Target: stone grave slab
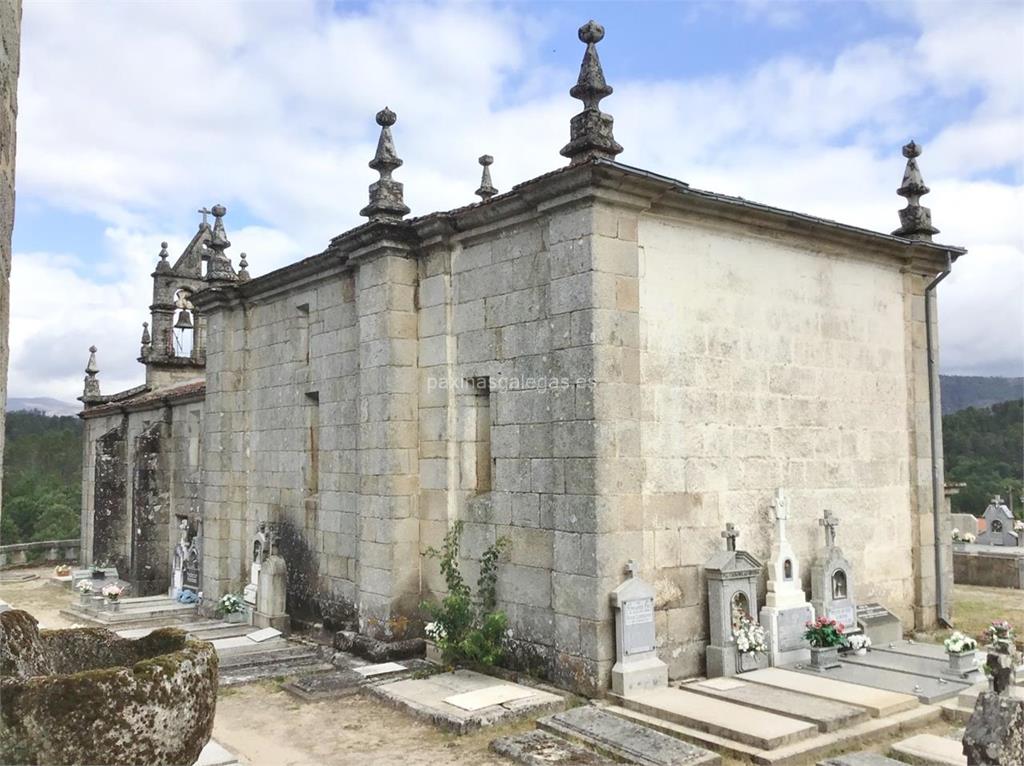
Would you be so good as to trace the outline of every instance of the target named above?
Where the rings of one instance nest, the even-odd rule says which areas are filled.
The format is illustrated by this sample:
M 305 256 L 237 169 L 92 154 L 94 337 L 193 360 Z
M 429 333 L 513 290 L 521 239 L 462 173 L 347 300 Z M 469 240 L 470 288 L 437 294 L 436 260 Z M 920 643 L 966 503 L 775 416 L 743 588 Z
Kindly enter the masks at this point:
M 305 675 L 282 684 L 282 689 L 306 701 L 315 701 L 342 697 L 357 693 L 362 685 L 366 682 L 366 678 L 350 669 L 346 669 L 322 673 Z
M 537 725 L 543 729 L 569 739 L 580 741 L 614 758 L 646 766 L 718 766 L 722 758 L 717 754 L 607 712 L 598 707 L 585 705 L 541 719 Z M 661 689 L 651 693 L 671 691 L 670 689 Z
M 248 648 L 253 646 L 253 642 L 246 636 L 238 636 L 228 638 L 216 639 L 211 642 L 218 651 L 241 648 Z
M 281 631 L 271 627 L 267 627 L 246 634 L 246 638 L 253 642 L 261 642 L 283 635 Z
M 566 701 L 563 696 L 543 689 L 504 682 L 491 676 L 468 670 L 459 669 L 454 671 L 434 674 L 429 677 L 398 680 L 385 679 L 384 683 L 370 683 L 364 687 L 366 692 L 414 715 L 461 734 L 486 726 L 506 723 L 528 715 L 538 715 L 559 711 L 565 707 Z M 468 710 L 449 703 L 448 698 L 469 692 L 474 692 L 498 685 L 506 685 L 529 691 L 527 696 L 473 710 Z
M 733 685 L 724 689 L 716 682 L 724 679 L 711 679 L 707 681 L 695 682 L 680 687 L 685 690 L 760 710 L 783 713 L 787 716 L 813 724 L 822 732 L 829 732 L 867 720 L 870 716 L 865 709 L 792 691 L 729 679 Z
M 866 709 L 874 718 L 888 716 L 917 707 L 919 702 L 915 695 L 897 693 L 882 689 L 845 682 L 831 678 L 831 674 L 806 674 L 779 668 L 767 668 L 744 674 L 743 679 L 747 681 L 790 690 L 837 701 Z
M 859 753 L 851 753 L 831 758 L 818 762 L 817 766 L 906 766 L 905 762 L 895 760 L 886 756 L 875 753 L 863 752 Z
M 868 603 L 856 606 L 856 623 L 871 640 L 873 645 L 880 645 L 903 640 L 902 624 L 898 617 L 879 603 Z
M 231 753 L 225 748 L 214 740 L 211 739 L 202 750 L 194 766 L 233 766 L 239 763 L 236 756 Z
M 675 688 L 666 688 L 644 692 L 622 700 L 622 705 L 627 708 L 764 750 L 771 750 L 818 734 L 818 728 L 806 722 L 774 713 L 750 708 L 740 704 Z
M 818 677 L 825 676 L 834 680 L 903 694 L 914 695 L 924 704 L 934 704 L 956 696 L 968 686 L 939 676 L 924 676 L 851 663 L 841 663 L 839 667 L 828 670 L 824 673 L 799 665 L 788 666 L 784 669 Z
M 518 700 L 532 696 L 532 691 L 526 687 L 521 687 L 517 685 L 500 684 L 457 694 L 444 699 L 446 703 L 468 711 L 473 711 Z
M 962 744 L 958 741 L 932 734 L 919 734 L 893 744 L 891 752 L 905 762 L 914 763 L 926 763 L 930 766 L 967 766 L 968 762 L 962 751 Z
M 404 672 L 407 668 L 403 665 L 393 662 L 382 663 L 353 667 L 353 670 L 364 677 L 368 677 L 399 672 Z
M 982 679 L 982 674 L 979 669 L 961 679 L 948 675 L 948 663 L 945 659 L 941 660 L 915 655 L 870 650 L 866 655 L 856 655 L 850 652 L 842 657 L 842 662 L 870 667 L 874 667 L 933 678 L 944 677 L 951 683 L 961 683 L 967 686 Z
M 517 735 L 498 738 L 489 743 L 492 751 L 524 766 L 617 766 L 618 762 L 559 737 L 539 729 L 535 729 Z

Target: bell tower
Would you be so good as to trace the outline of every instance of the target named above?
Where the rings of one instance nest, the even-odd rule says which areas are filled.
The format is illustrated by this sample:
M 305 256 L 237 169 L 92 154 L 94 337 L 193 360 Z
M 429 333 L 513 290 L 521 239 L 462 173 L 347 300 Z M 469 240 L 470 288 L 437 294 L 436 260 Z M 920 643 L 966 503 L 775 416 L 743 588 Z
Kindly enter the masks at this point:
M 139 361 L 146 366 L 146 384 L 152 388 L 159 388 L 201 377 L 205 368 L 205 345 L 206 319 L 195 308 L 191 298 L 198 292 L 211 285 L 237 282 L 238 277 L 224 251 L 230 246 L 223 223 L 227 211 L 223 205 L 214 205 L 212 209 L 204 207 L 198 210 L 202 217 L 197 232 L 173 265 L 168 262 L 168 242 L 162 242 L 158 262 L 153 273 L 153 293 L 150 322 L 144 322 Z M 208 222 L 211 214 L 215 223 Z

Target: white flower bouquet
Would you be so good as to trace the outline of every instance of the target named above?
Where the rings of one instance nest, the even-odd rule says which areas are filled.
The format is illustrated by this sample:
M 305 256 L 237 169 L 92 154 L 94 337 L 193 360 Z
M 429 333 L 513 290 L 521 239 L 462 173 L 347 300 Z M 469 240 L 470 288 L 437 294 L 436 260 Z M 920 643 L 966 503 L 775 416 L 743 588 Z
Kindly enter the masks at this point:
M 744 615 L 738 619 L 732 635 L 736 641 L 738 652 L 743 653 L 763 653 L 768 651 L 766 630 L 749 615 Z
M 243 611 L 245 607 L 243 599 L 236 594 L 228 593 L 220 598 L 217 605 L 217 612 L 221 614 L 233 614 Z
M 83 595 L 93 593 L 93 585 L 89 579 L 82 579 L 77 583 L 75 587 L 78 592 Z
M 956 631 L 943 642 L 946 651 L 953 654 L 960 654 L 969 651 L 973 651 L 977 649 L 977 642 L 972 638 L 958 631 Z
M 102 589 L 101 594 L 110 601 L 114 602 L 118 601 L 125 589 L 122 586 L 115 584 L 109 584 Z
M 870 638 L 863 634 L 856 634 L 849 636 L 847 640 L 848 644 L 853 651 L 865 650 L 871 647 L 872 643 Z

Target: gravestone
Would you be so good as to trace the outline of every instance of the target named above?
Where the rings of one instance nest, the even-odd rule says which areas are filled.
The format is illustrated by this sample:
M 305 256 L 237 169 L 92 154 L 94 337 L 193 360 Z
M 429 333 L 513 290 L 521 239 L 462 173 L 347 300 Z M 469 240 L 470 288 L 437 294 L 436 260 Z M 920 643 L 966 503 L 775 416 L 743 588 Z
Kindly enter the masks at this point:
M 899 641 L 903 639 L 902 624 L 898 617 L 879 603 L 858 604 L 856 613 L 858 626 L 871 641 L 873 646 L 880 646 Z
M 713 556 L 705 565 L 705 575 L 707 580 L 710 636 L 706 651 L 707 677 L 731 676 L 740 671 L 740 656 L 733 633 L 738 618 L 744 614 L 752 615 L 757 613 L 757 585 L 764 565 L 747 552 L 735 549 L 738 532 L 733 523 L 728 523 L 722 537 L 726 539 L 727 549 Z
M 812 568 L 812 605 L 817 616 L 831 618 L 842 625 L 846 634 L 859 633 L 854 596 L 854 578 L 851 564 L 843 555 L 841 550 L 836 544 L 836 532 L 839 522 L 831 511 L 826 510 L 822 519 L 818 522 L 825 532 L 825 547 L 818 562 Z
M 261 522 L 253 541 L 249 583 L 243 588 L 243 600 L 252 606 L 256 607 L 259 581 L 259 575 L 261 567 L 266 557 L 267 553 L 266 522 Z
M 985 529 L 977 538 L 977 544 L 1000 546 L 1017 546 L 1020 540 L 1020 536 L 1014 529 L 1014 518 L 1011 512 L 1004 502 L 1000 495 L 996 495 L 990 502 L 984 513 Z
M 177 599 L 183 589 L 184 577 L 184 570 L 189 548 L 188 539 L 188 520 L 182 517 L 179 524 L 180 536 L 174 551 L 172 565 L 172 582 L 169 590 L 169 594 L 173 599 Z
M 286 633 L 290 631 L 290 618 L 286 611 L 288 569 L 285 560 L 278 554 L 276 529 L 274 525 L 266 524 L 266 557 L 259 569 L 256 608 L 253 613 L 252 625 L 262 628 L 271 627 Z
M 801 583 L 799 561 L 786 538 L 786 522 L 789 517 L 788 501 L 780 488 L 772 504 L 777 524 L 777 530 L 768 567 L 769 578 L 767 588 L 766 604 L 760 611 L 760 623 L 768 632 L 769 658 L 771 666 L 810 661 L 810 646 L 804 637 L 806 622 L 814 620 L 815 610 L 807 601 Z
M 610 594 L 611 605 L 615 611 L 616 637 L 616 662 L 612 669 L 612 688 L 614 693 L 621 696 L 629 696 L 635 692 L 668 686 L 668 666 L 657 657 L 654 614 L 654 588 L 637 576 L 638 566 L 634 560 L 627 562 L 626 572 L 630 576 Z

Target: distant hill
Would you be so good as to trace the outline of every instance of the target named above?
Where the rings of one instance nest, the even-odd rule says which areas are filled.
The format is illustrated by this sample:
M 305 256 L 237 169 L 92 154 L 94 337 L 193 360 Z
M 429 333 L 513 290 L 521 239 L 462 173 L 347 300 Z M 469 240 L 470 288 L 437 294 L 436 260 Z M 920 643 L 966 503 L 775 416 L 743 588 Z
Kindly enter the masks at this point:
M 64 416 L 77 415 L 82 409 L 81 405 L 69 403 L 46 397 L 35 397 L 31 398 L 8 398 L 6 408 L 7 412 L 27 411 L 40 411 L 49 416 Z
M 951 499 L 954 511 L 981 515 L 993 495 L 1000 494 L 1005 498 L 1014 497 L 1013 509 L 1020 515 L 1020 499 L 1024 488 L 1024 400 L 1018 399 L 982 408 L 970 407 L 943 417 L 943 436 L 945 452 L 945 479 L 951 482 L 962 482 L 967 485 Z
M 940 380 L 942 407 L 943 414 L 948 414 L 972 407 L 980 408 L 1007 401 L 1019 399 L 1024 395 L 1024 378 L 988 377 L 941 375 Z

